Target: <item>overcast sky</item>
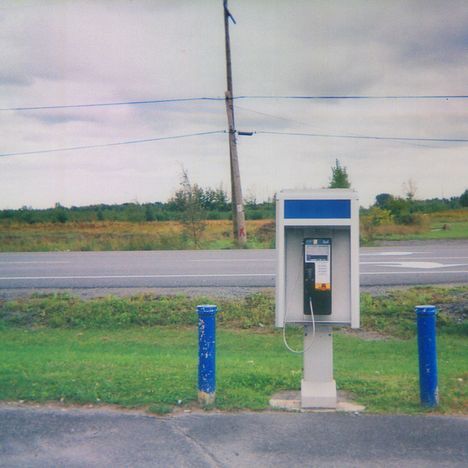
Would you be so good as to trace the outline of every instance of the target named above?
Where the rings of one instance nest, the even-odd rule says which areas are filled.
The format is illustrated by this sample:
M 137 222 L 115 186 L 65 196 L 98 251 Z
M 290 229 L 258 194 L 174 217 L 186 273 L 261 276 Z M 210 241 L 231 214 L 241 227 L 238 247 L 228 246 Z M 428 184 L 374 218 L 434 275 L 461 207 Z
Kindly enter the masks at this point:
M 196 97 L 223 97 L 226 88 L 222 0 L 92 0 L 2 0 L 0 7 L 0 151 L 0 155 L 79 146 L 86 146 L 225 130 L 227 126 L 224 101 L 206 101 L 66 109 L 17 111 L 5 110 L 11 108 Z M 464 0 L 344 1 L 291 0 L 229 0 L 229 7 L 238 24 L 230 24 L 235 96 L 362 95 L 468 95 L 468 2 Z M 59 201 L 64 206 L 106 203 L 166 201 L 177 188 L 184 167 L 193 181 L 205 187 L 223 187 L 230 193 L 230 182 L 227 134 L 220 134 L 82 150 L 0 157 L 0 208 L 48 207 Z M 335 158 L 346 166 L 353 187 L 360 193 L 361 204 L 367 207 L 378 193 L 404 194 L 403 183 L 414 180 L 419 198 L 460 195 L 468 186 L 468 144 L 259 134 L 239 138 L 239 158 L 244 196 L 263 199 L 284 188 L 314 188 L 327 186 Z M 468 100 L 337 100 L 245 99 L 236 101 L 237 130 L 386 137 L 468 139 Z

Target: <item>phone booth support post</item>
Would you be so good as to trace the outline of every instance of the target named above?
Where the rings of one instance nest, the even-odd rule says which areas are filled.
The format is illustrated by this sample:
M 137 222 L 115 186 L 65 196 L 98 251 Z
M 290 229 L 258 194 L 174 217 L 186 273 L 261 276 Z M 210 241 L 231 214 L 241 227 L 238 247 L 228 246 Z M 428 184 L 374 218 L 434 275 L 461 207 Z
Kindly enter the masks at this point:
M 301 386 L 301 404 L 303 408 L 335 408 L 337 402 L 335 382 L 333 378 L 333 359 L 332 326 L 359 328 L 359 202 L 357 193 L 349 189 L 318 189 L 305 191 L 284 190 L 278 194 L 276 209 L 276 244 L 277 264 L 276 287 L 276 326 L 296 325 L 304 327 L 304 368 Z

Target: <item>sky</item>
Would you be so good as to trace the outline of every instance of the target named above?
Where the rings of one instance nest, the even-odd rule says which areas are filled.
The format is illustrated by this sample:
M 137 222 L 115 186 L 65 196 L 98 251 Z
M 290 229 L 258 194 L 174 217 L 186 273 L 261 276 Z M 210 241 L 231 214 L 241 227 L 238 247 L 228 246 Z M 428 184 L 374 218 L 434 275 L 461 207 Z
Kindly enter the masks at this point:
M 194 184 L 230 191 L 229 153 L 224 95 L 226 88 L 223 11 L 222 0 L 1 0 L 0 11 L 0 208 L 71 206 L 108 203 L 167 201 L 179 187 L 183 169 Z M 353 188 L 359 192 L 361 205 L 369 206 L 380 192 L 403 196 L 410 180 L 418 198 L 459 196 L 468 186 L 468 143 L 431 141 L 426 139 L 468 139 L 468 99 L 281 99 L 277 96 L 468 96 L 468 2 L 464 0 L 340 0 L 229 0 L 229 8 L 237 24 L 230 23 L 234 96 L 252 96 L 234 101 L 237 130 L 257 132 L 252 136 L 237 137 L 243 197 L 262 201 L 280 190 L 327 187 L 336 158 L 346 167 Z M 25 110 L 17 108 L 190 98 L 213 97 L 222 99 L 112 106 Z M 149 139 L 155 141 L 65 151 L 41 152 L 73 147 L 102 145 Z M 350 136 L 411 138 L 415 140 L 362 139 Z M 158 139 L 206 132 L 210 134 L 163 140 Z

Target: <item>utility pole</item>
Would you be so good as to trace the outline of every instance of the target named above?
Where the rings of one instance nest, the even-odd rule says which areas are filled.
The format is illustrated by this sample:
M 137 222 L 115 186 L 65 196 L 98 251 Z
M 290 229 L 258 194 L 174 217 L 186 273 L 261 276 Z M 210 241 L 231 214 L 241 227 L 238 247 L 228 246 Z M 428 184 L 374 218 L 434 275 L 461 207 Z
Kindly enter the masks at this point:
M 231 180 L 231 193 L 233 217 L 233 226 L 234 238 L 238 246 L 244 246 L 247 240 L 242 192 L 238 159 L 235 121 L 234 116 L 233 97 L 232 74 L 229 27 L 229 18 L 235 23 L 235 21 L 228 9 L 228 0 L 223 0 L 224 12 L 225 41 L 226 57 L 227 89 L 225 96 L 226 107 L 228 123 L 228 129 L 230 156 Z

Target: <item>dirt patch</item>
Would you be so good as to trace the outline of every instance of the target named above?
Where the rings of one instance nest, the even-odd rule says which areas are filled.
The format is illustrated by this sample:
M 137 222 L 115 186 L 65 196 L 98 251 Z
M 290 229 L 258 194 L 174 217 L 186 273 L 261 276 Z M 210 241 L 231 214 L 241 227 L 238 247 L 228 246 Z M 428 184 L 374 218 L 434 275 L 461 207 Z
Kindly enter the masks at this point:
M 344 328 L 339 330 L 340 333 L 348 335 L 357 337 L 365 341 L 374 341 L 387 340 L 391 337 L 384 335 L 376 331 L 373 331 L 361 329 L 356 329 Z M 393 336 L 392 339 L 396 339 Z
M 448 316 L 452 320 L 458 324 L 464 324 L 468 317 L 468 290 L 455 290 L 453 293 L 453 301 L 447 303 L 435 304 L 438 311 Z
M 258 240 L 262 242 L 270 242 L 274 239 L 276 227 L 275 222 L 267 222 L 267 223 L 260 225 L 256 231 L 255 230 L 255 235 Z

